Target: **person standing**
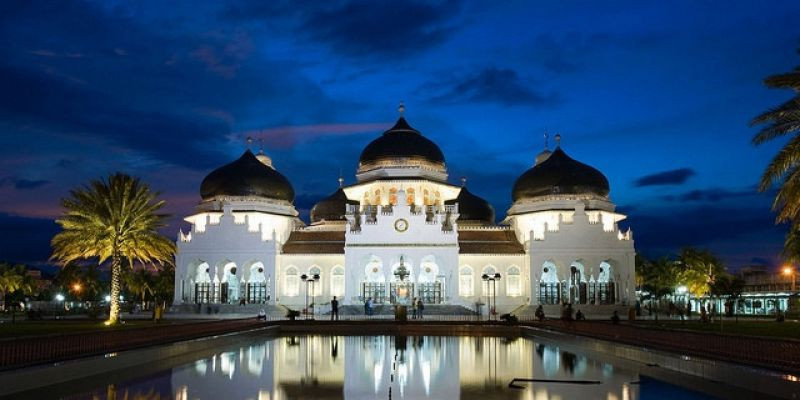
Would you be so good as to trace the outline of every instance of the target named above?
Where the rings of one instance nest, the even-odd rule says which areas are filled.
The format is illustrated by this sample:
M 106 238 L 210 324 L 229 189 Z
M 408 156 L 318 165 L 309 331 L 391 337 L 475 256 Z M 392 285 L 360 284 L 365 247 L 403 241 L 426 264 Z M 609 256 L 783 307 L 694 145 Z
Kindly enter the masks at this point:
M 338 322 L 339 317 L 339 313 L 338 306 L 339 308 L 339 303 L 336 296 L 334 296 L 331 302 L 331 320 L 337 320 Z
M 417 300 L 417 311 L 418 317 L 419 319 L 423 319 L 423 315 L 424 305 L 420 297 L 420 299 Z
M 368 298 L 365 300 L 364 307 L 364 315 L 367 316 L 369 315 L 369 306 L 370 298 Z
M 412 301 L 412 319 L 417 319 L 417 299 L 415 296 Z

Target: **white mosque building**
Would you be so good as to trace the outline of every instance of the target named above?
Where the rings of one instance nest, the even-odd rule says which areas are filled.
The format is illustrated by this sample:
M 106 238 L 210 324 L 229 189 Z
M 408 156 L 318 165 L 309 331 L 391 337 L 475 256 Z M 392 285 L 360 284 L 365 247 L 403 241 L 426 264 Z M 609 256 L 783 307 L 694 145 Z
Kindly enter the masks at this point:
M 603 173 L 568 156 L 560 146 L 537 154 L 534 164 L 520 175 L 511 191 L 513 203 L 505 219 L 497 224 L 491 204 L 469 191 L 463 181 L 460 185 L 449 184 L 445 158 L 439 147 L 408 124 L 402 114 L 395 125 L 367 145 L 360 155 L 355 184 L 340 187 L 310 210 L 310 226 L 297 217 L 292 184 L 278 171 L 267 154 L 245 151 L 240 158 L 211 172 L 200 185 L 201 199 L 194 214 L 185 218 L 191 225 L 190 231 L 178 233 L 174 304 L 250 304 L 283 305 L 295 310 L 303 308 L 309 296 L 315 304 L 325 304 L 335 295 L 342 305 L 363 305 L 366 300 L 389 305 L 417 297 L 429 305 L 450 305 L 441 309 L 465 308 L 472 310 L 489 301 L 500 312 L 518 311 L 542 304 L 554 311 L 558 304 L 571 303 L 592 312 L 634 301 L 634 247 L 631 231 L 622 232 L 617 224 L 626 217 L 616 212 L 609 196 L 609 184 Z

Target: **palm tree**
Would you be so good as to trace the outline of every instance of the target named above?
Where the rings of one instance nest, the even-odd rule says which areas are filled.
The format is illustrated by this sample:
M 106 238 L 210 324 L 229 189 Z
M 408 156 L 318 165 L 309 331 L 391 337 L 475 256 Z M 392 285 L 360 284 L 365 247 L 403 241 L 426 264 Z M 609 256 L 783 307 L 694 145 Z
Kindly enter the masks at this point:
M 771 88 L 792 89 L 796 93 L 793 98 L 778 106 L 765 112 L 753 119 L 751 125 L 767 124 L 754 137 L 752 141 L 757 145 L 787 135 L 792 137 L 772 160 L 763 173 L 759 185 L 759 191 L 766 191 L 776 183 L 780 186 L 779 190 L 773 201 L 773 210 L 778 211 L 777 223 L 792 221 L 792 226 L 784 246 L 784 252 L 787 257 L 796 260 L 800 260 L 800 248 L 796 245 L 800 239 L 800 196 L 800 134 L 800 76 L 800 66 L 790 72 L 771 76 L 764 80 L 765 85 Z
M 125 275 L 125 282 L 127 290 L 141 298 L 142 309 L 146 309 L 146 296 L 154 294 L 154 279 L 151 273 L 150 273 L 143 267 L 132 271 Z
M 20 289 L 23 283 L 23 277 L 18 273 L 17 269 L 3 262 L 0 266 L 0 306 L 5 307 L 5 301 L 6 295 L 13 293 Z
M 156 200 L 157 194 L 138 179 L 122 173 L 114 173 L 106 179 L 93 180 L 87 185 L 70 191 L 70 197 L 63 199 L 61 203 L 65 210 L 64 215 L 55 221 L 64 229 L 54 236 L 51 242 L 53 250 L 52 258 L 66 264 L 79 259 L 97 258 L 100 265 L 110 259 L 111 265 L 111 303 L 107 325 L 118 323 L 119 318 L 119 305 L 121 266 L 124 258 L 132 265 L 134 260 L 144 263 L 170 263 L 175 253 L 175 243 L 157 232 L 158 228 L 165 226 L 166 215 L 158 212 L 166 203 L 162 200 Z

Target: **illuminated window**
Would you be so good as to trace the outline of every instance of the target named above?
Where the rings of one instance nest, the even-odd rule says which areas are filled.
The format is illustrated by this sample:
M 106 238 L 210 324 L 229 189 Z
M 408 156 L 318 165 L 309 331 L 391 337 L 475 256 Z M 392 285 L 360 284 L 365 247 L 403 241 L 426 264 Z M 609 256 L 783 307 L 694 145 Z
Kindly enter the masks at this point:
M 293 267 L 289 267 L 286 271 L 284 281 L 284 295 L 289 296 L 297 296 L 299 293 L 299 277 L 297 271 L 297 269 Z
M 469 266 L 465 266 L 460 269 L 459 280 L 459 295 L 465 297 L 474 296 L 474 280 L 473 271 Z
M 309 276 L 312 277 L 315 275 L 319 275 L 320 279 L 309 286 L 309 294 L 313 296 L 320 296 L 324 293 L 322 289 L 323 285 L 322 274 L 320 268 L 316 266 L 312 266 L 312 267 L 309 271 Z
M 344 296 L 345 292 L 345 281 L 344 270 L 341 266 L 337 266 L 332 269 L 330 282 L 331 286 L 331 296 Z
M 508 270 L 506 278 L 506 292 L 508 296 L 516 297 L 522 295 L 521 285 L 521 281 L 520 270 L 515 266 L 511 266 Z

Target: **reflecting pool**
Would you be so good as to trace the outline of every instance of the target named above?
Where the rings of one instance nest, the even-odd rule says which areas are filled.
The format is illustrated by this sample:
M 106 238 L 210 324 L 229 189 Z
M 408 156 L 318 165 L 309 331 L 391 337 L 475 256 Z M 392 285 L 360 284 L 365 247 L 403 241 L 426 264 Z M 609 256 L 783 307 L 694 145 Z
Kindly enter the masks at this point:
M 302 399 L 597 399 L 621 400 L 662 398 L 703 399 L 705 395 L 659 381 L 596 359 L 561 349 L 556 345 L 523 338 L 412 336 L 294 336 L 254 340 L 250 343 L 199 356 L 192 362 L 172 367 L 144 376 L 93 383 L 94 389 L 83 388 L 73 394 L 56 396 L 69 399 L 242 399 L 265 400 Z M 534 382 L 518 381 L 515 387 L 508 387 L 513 378 L 534 379 Z

